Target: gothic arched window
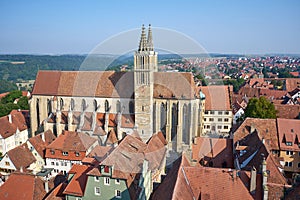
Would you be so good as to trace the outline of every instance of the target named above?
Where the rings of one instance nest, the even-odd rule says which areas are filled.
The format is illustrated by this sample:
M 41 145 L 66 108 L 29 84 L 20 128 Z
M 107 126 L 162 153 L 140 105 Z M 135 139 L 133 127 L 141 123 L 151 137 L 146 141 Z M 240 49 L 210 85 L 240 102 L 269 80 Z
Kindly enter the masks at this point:
M 134 103 L 135 102 L 131 101 L 129 103 L 129 111 L 130 113 L 134 113 L 135 111 L 134 107 Z
M 72 97 L 70 104 L 71 106 L 70 107 L 72 111 L 74 110 L 75 106 L 75 102 L 73 98 Z
M 60 110 L 63 110 L 64 105 L 64 101 L 63 98 L 60 98 Z
M 47 99 L 47 112 L 49 117 L 50 113 L 52 113 L 52 107 L 51 100 L 49 99 Z
M 109 110 L 109 104 L 108 100 L 105 100 L 105 112 L 108 112 Z
M 86 108 L 87 107 L 85 99 L 82 99 L 82 104 L 81 108 L 82 106 L 82 110 L 83 112 Z
M 96 98 L 93 103 L 94 105 L 94 111 L 97 111 L 98 110 L 98 106 Z

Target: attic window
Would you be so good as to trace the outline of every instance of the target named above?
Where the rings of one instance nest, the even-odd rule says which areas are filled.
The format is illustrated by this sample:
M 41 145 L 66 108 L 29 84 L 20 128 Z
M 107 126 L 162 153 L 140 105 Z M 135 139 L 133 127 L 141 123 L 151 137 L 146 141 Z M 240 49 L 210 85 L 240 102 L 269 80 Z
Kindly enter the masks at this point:
M 79 152 L 75 152 L 76 157 L 79 157 L 80 153 Z
M 286 146 L 292 146 L 292 142 L 286 142 Z
M 294 131 L 295 130 L 291 129 L 291 132 L 294 133 Z
M 130 122 L 129 118 L 128 120 L 127 118 L 125 121 L 126 124 L 129 124 Z
M 109 173 L 109 166 L 104 166 L 104 171 L 105 173 Z
M 68 152 L 63 152 L 63 154 L 62 152 L 63 156 L 68 156 Z

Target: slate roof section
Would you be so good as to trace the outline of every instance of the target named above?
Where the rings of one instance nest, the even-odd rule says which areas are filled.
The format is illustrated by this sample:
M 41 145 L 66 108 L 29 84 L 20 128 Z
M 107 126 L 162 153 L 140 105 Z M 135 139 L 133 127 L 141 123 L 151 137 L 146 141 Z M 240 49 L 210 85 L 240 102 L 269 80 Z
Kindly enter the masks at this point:
M 39 71 L 34 85 L 32 95 L 43 95 L 66 96 L 82 96 L 116 98 L 134 98 L 134 78 L 133 72 L 124 72 L 102 71 Z M 181 73 L 167 72 L 154 72 L 154 92 L 153 94 L 155 98 L 165 98 L 188 99 L 194 99 L 196 94 L 195 85 L 192 74 L 185 72 Z
M 42 180 L 39 177 L 32 175 L 21 173 L 14 173 L 12 174 L 11 174 L 7 181 L 0 187 L 0 199 L 4 200 L 13 199 L 27 199 L 42 200 L 46 194 L 45 190 L 44 189 L 44 184 Z
M 201 90 L 205 95 L 205 110 L 216 110 L 225 111 L 223 110 L 231 111 L 230 100 L 229 90 L 228 86 L 203 86 L 202 85 Z

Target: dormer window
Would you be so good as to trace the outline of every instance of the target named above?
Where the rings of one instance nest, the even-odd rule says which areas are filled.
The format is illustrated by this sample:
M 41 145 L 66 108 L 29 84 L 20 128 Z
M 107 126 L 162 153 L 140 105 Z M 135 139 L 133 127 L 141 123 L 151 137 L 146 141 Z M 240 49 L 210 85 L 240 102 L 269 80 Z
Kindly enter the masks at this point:
M 68 156 L 68 152 L 63 152 L 63 156 Z
M 75 152 L 75 156 L 78 157 L 79 157 L 80 153 L 79 152 Z
M 109 173 L 109 166 L 104 166 L 104 171 L 105 173 Z
M 292 146 L 292 142 L 286 142 L 286 146 Z
M 50 150 L 51 154 L 54 155 L 55 153 L 55 151 L 54 150 Z

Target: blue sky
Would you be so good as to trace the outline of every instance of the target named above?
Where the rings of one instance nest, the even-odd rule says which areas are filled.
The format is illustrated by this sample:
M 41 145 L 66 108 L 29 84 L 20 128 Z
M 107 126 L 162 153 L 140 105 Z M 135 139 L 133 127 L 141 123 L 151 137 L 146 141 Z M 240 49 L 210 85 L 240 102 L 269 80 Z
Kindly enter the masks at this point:
M 208 52 L 217 53 L 244 53 L 248 54 L 259 53 L 300 53 L 300 0 L 225 0 L 165 1 L 135 1 L 109 0 L 105 1 L 95 0 L 80 1 L 76 0 L 40 0 L 32 1 L 10 0 L 0 0 L 0 53 L 56 54 L 73 53 L 87 53 L 104 40 L 123 31 L 139 28 L 143 24 L 151 24 L 155 27 L 160 27 L 177 30 L 191 37 L 204 47 Z

